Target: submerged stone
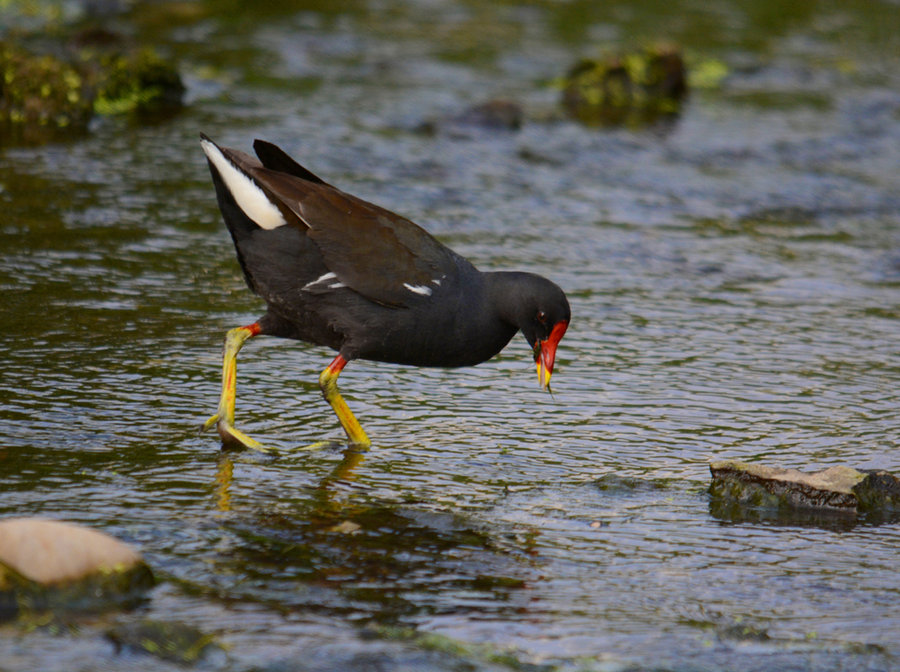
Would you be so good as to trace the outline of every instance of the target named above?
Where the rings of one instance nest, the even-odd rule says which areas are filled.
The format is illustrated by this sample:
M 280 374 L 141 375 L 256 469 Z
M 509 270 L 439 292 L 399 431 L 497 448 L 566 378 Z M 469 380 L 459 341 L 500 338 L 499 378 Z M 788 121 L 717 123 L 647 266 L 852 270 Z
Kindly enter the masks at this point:
M 216 642 L 215 636 L 183 623 L 148 620 L 118 625 L 107 632 L 106 636 L 115 646 L 117 651 L 128 650 L 133 652 L 149 654 L 165 660 L 181 663 L 193 663 L 208 656 L 215 651 L 223 651 L 222 646 Z
M 65 609 L 93 609 L 129 601 L 154 583 L 153 575 L 136 550 L 107 534 L 76 524 L 37 518 L 18 518 L 0 521 L 0 617 L 11 617 L 24 610 Z
M 410 644 L 422 651 L 437 655 L 446 666 L 421 665 L 422 668 L 430 669 L 475 670 L 516 670 L 532 672 L 552 672 L 556 666 L 524 661 L 518 651 L 510 647 L 501 647 L 486 643 L 472 643 L 452 638 L 441 634 L 421 631 L 413 628 L 368 624 L 362 633 L 363 638 L 379 639 Z
M 452 119 L 453 123 L 498 130 L 519 130 L 522 125 L 524 113 L 521 105 L 514 101 L 503 99 L 495 99 L 471 107 Z
M 514 132 L 521 129 L 524 119 L 524 109 L 518 102 L 511 100 L 498 98 L 474 105 L 456 114 L 426 121 L 422 123 L 415 129 L 419 132 L 427 134 L 446 133 L 451 136 L 468 137 L 482 133 L 497 133 Z
M 732 506 L 732 514 L 742 510 L 803 511 L 853 517 L 864 515 L 875 518 L 900 513 L 900 479 L 885 471 L 863 471 L 845 466 L 837 466 L 811 473 L 737 461 L 718 461 L 710 464 L 712 481 L 709 492 L 716 505 Z

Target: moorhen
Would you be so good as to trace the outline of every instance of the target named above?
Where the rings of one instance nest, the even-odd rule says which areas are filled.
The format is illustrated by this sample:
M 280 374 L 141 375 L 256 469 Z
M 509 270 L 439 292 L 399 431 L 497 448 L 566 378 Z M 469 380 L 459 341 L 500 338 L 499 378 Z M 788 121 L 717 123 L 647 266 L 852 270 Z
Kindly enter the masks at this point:
M 520 329 L 534 352 L 540 386 L 548 389 L 557 347 L 570 322 L 570 306 L 560 287 L 539 275 L 521 272 L 482 272 L 406 218 L 337 189 L 303 167 L 275 145 L 258 139 L 253 143 L 258 159 L 240 151 L 221 147 L 201 133 L 201 145 L 207 157 L 223 218 L 230 231 L 247 286 L 266 301 L 267 311 L 256 323 L 230 330 L 225 337 L 222 390 L 217 413 L 202 426 L 206 431 L 215 425 L 224 444 L 266 450 L 264 446 L 234 427 L 236 356 L 246 340 L 260 334 L 300 340 L 333 348 L 338 354 L 318 379 L 324 397 L 334 410 L 352 445 L 369 447 L 369 439 L 339 393 L 336 379 L 349 360 L 362 359 L 417 366 L 456 367 L 475 365 L 495 356 Z

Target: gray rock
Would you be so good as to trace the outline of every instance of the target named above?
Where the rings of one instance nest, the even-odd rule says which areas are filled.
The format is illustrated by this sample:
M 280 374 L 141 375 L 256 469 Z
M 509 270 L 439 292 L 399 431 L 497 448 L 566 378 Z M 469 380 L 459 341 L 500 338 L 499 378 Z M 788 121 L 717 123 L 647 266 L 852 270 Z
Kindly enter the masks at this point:
M 863 471 L 845 466 L 837 466 L 812 473 L 736 461 L 718 461 L 710 464 L 712 479 L 710 494 L 714 500 L 749 508 L 786 510 L 814 510 L 819 512 L 853 516 L 860 514 L 888 514 L 900 512 L 900 479 L 885 471 Z

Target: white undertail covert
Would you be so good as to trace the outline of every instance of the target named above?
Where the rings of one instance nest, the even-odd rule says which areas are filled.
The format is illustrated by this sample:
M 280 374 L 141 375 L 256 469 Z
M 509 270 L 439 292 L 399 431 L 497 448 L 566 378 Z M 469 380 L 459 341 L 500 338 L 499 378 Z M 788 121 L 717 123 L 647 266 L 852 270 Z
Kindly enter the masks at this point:
M 210 141 L 203 139 L 201 145 L 206 155 L 218 172 L 238 206 L 251 220 L 263 229 L 272 230 L 288 223 L 278 208 L 268 198 L 261 188 L 249 177 L 242 172 L 229 161 L 215 144 Z

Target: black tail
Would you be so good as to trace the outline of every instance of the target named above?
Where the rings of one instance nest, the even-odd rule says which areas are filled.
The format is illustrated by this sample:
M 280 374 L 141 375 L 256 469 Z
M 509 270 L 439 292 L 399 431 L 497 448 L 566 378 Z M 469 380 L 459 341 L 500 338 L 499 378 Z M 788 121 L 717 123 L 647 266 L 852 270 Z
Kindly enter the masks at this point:
M 264 140 L 256 139 L 253 145 L 256 154 L 265 168 L 289 174 L 310 182 L 330 186 L 323 180 L 302 166 L 277 146 Z

